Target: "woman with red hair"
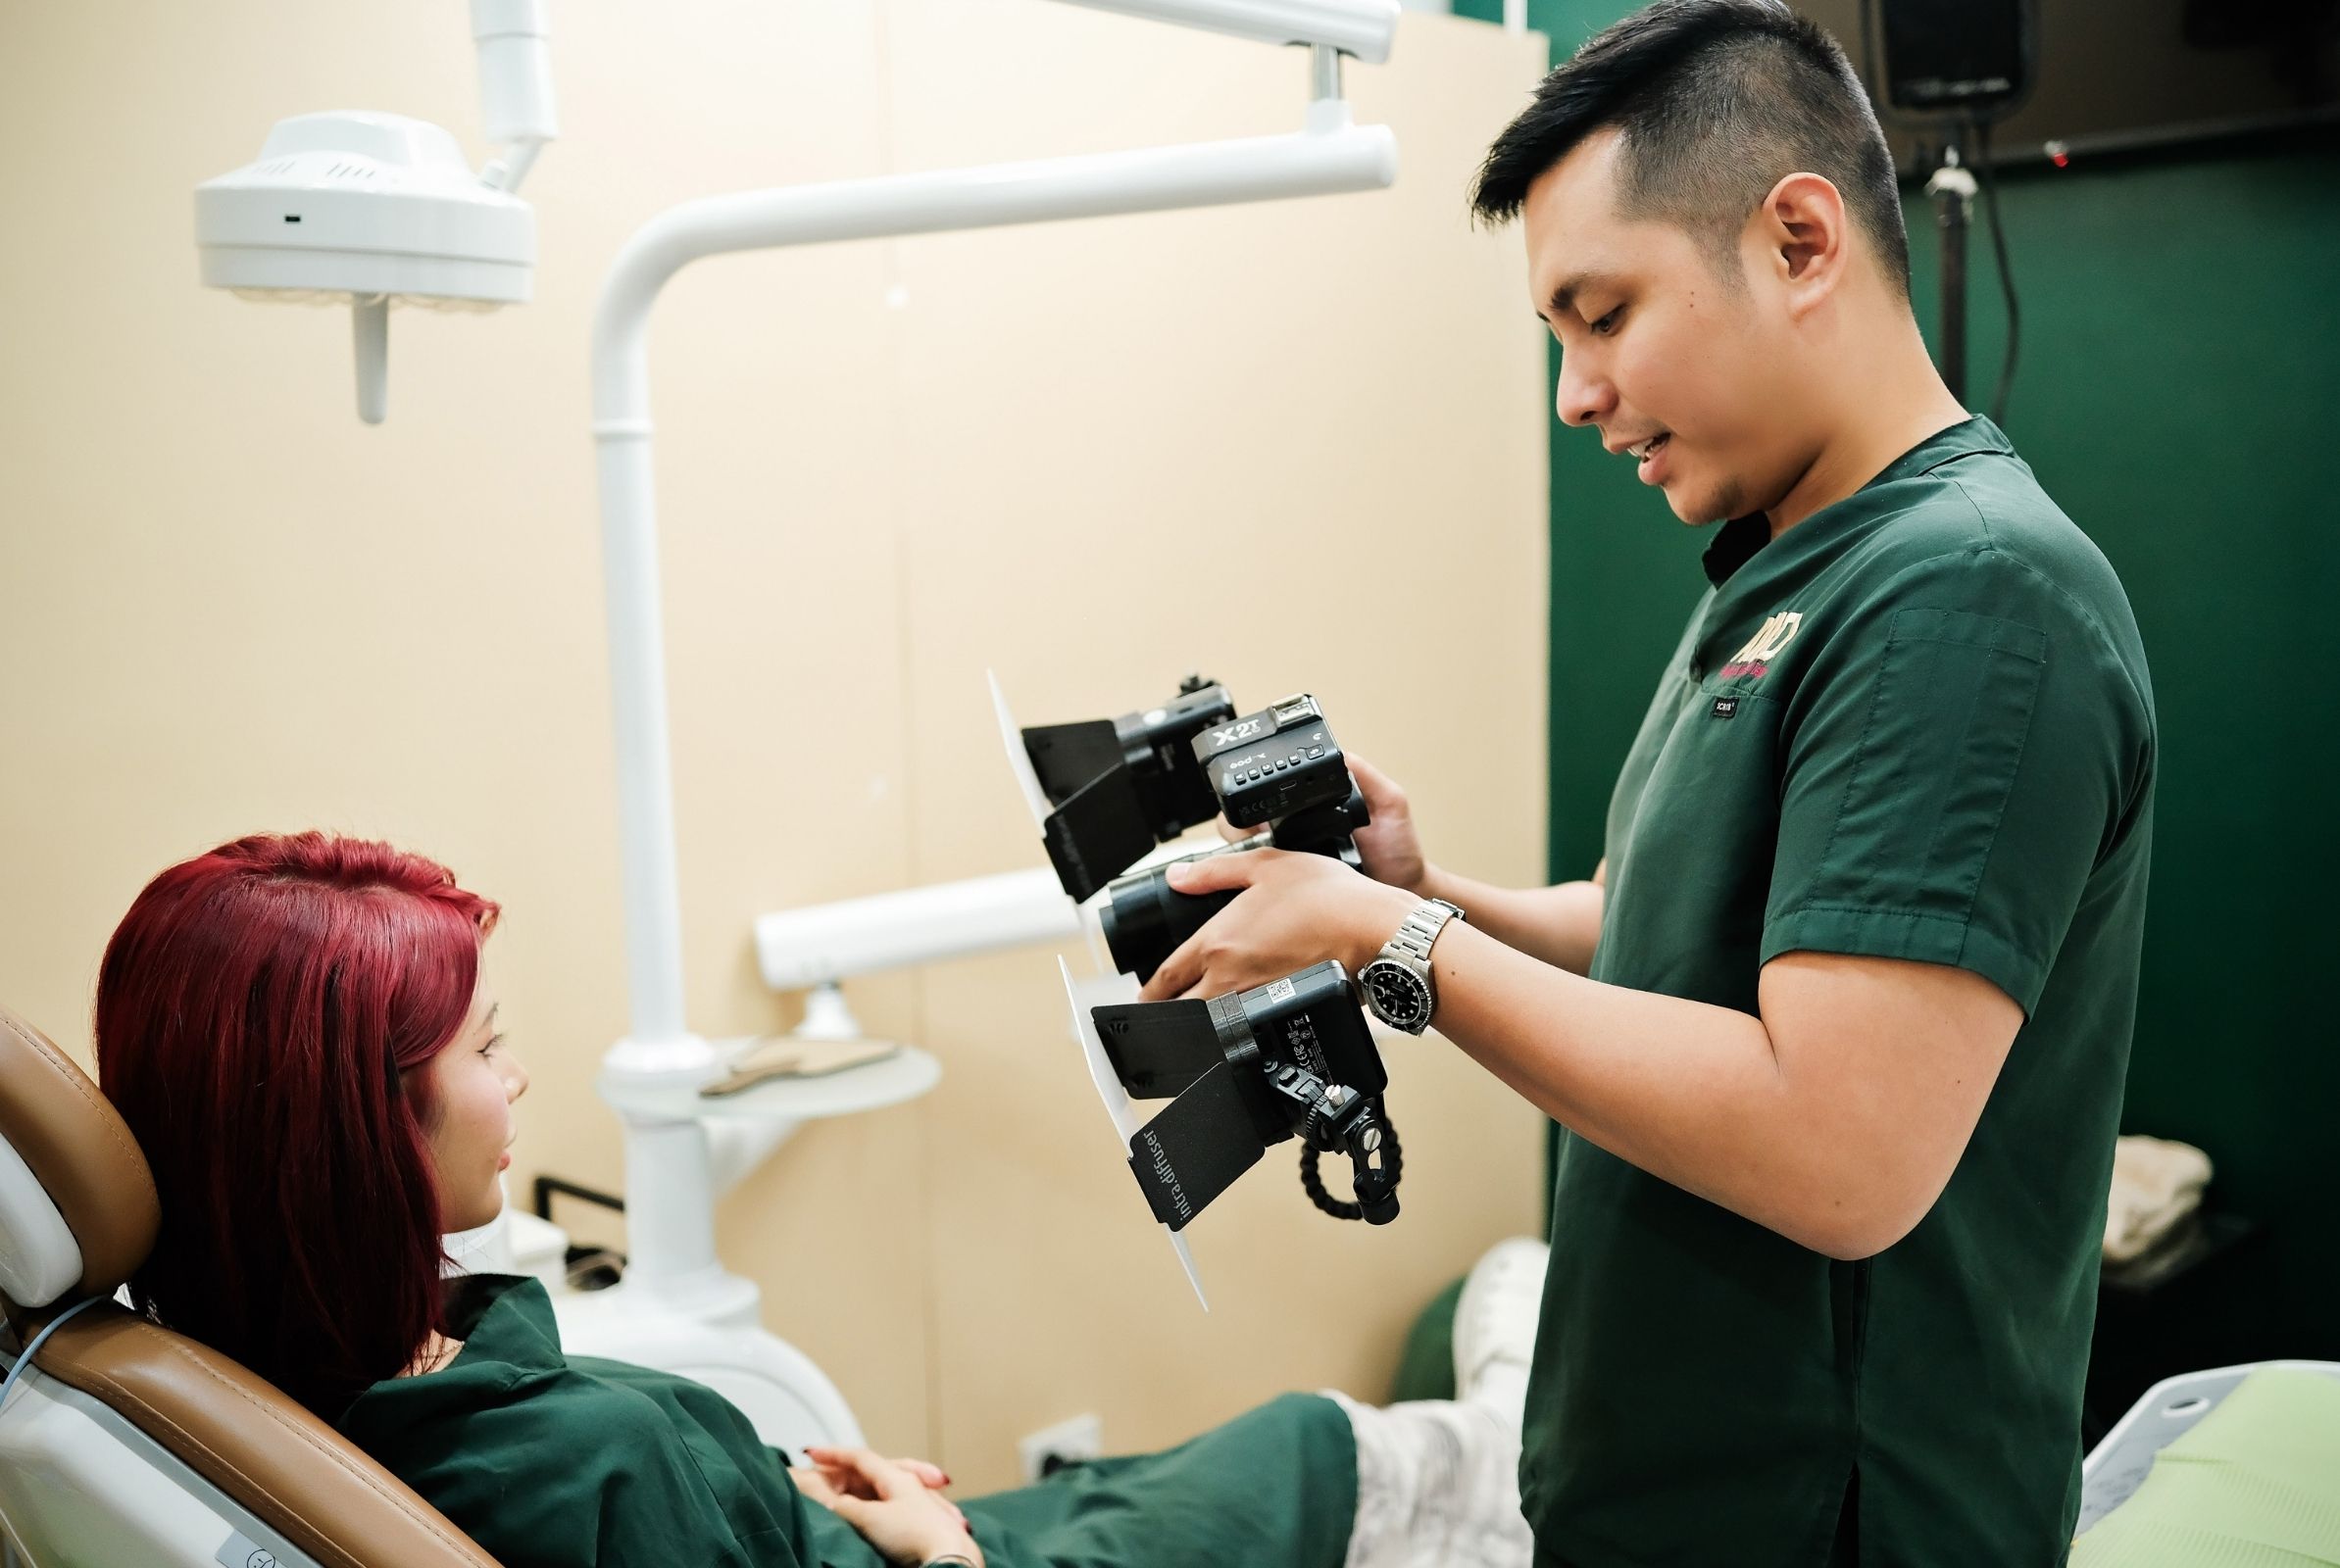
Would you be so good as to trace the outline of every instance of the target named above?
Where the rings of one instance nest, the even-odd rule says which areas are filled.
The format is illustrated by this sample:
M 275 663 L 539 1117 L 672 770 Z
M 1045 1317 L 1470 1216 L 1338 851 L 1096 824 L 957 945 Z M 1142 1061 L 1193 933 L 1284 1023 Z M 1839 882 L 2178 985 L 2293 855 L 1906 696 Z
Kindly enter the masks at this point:
M 999 1568 L 1381 1568 L 1526 1562 L 1527 1536 L 1512 1475 L 1541 1270 L 1540 1243 L 1504 1243 L 1474 1271 L 1457 1321 L 1459 1398 L 1372 1409 L 1335 1396 L 1285 1396 L 1170 1452 L 1076 1466 L 1036 1487 L 954 1505 L 935 1466 L 855 1450 L 816 1450 L 793 1472 L 728 1401 L 699 1384 L 633 1365 L 563 1355 L 549 1298 L 536 1280 L 478 1275 L 443 1281 L 441 1235 L 493 1221 L 525 1073 L 505 1040 L 478 960 L 499 910 L 433 862 L 381 844 L 314 834 L 248 837 L 163 872 L 140 894 L 106 951 L 95 1017 L 101 1083 L 144 1149 L 163 1201 L 162 1233 L 130 1287 L 138 1308 L 234 1357 L 335 1424 L 511 1568 L 658 1561 L 797 1568 L 948 1564 Z

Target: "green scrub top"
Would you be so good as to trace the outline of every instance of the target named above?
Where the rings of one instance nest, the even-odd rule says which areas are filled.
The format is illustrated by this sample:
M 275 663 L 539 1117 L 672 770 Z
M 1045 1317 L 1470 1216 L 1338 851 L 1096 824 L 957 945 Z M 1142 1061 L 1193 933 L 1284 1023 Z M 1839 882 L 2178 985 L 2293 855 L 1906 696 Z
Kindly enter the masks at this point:
M 1871 1259 L 1836 1262 L 1566 1134 L 1558 1155 L 1548 1283 L 1529 1396 L 1521 1475 L 1540 1568 L 1658 1564 L 1768 1568 L 1844 1561 L 1911 1568 L 2054 1564 L 2065 1558 L 2078 1503 L 2079 1421 L 2111 1165 L 2136 1002 L 2157 751 L 2152 696 L 2139 635 L 2116 573 L 1987 420 L 1973 417 L 1923 441 L 1854 495 L 1772 538 L 1760 515 L 1727 523 L 1705 558 L 1710 581 L 1622 767 L 1607 824 L 1608 889 L 1594 979 L 1757 1013 L 1762 965 L 1796 950 L 1955 964 L 1989 979 L 2022 1006 L 2026 1019 L 1946 1191 L 1911 1235 Z
M 454 1284 L 449 1330 L 466 1342 L 450 1365 L 431 1373 L 380 1382 L 358 1396 L 336 1423 L 342 1432 L 448 1517 L 505 1568 L 880 1568 L 884 1560 L 842 1520 L 796 1492 L 780 1453 L 764 1446 L 742 1412 L 703 1384 L 627 1363 L 564 1355 L 549 1298 L 537 1280 L 478 1275 Z M 1330 1399 L 1292 1394 L 1168 1452 L 1074 1465 L 1037 1486 L 962 1504 L 991 1568 L 1340 1568 L 1356 1513 L 1356 1453 L 1347 1415 Z

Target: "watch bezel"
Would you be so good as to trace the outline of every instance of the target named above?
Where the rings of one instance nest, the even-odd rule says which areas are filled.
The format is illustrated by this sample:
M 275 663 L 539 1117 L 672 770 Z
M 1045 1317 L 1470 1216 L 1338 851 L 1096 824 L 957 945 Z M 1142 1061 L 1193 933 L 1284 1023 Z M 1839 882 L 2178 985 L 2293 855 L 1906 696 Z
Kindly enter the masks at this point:
M 1426 1029 L 1434 1008 L 1434 999 L 1428 982 L 1403 962 L 1383 956 L 1375 958 L 1360 970 L 1358 978 L 1369 1007 L 1382 1022 L 1403 1032 L 1419 1035 Z M 1402 977 L 1415 1004 L 1405 1016 L 1393 1016 L 1374 983 L 1377 973 Z

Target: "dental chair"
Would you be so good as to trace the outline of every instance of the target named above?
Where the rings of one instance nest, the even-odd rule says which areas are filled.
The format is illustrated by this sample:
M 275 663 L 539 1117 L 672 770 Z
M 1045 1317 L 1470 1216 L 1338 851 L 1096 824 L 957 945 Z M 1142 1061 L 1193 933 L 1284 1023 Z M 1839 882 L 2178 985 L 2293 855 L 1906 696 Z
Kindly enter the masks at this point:
M 40 1032 L 0 1007 L 0 1298 L 9 1331 L 0 1337 L 0 1377 L 52 1323 L 0 1407 L 0 1564 L 36 1568 L 496 1568 L 495 1562 L 420 1496 L 308 1410 L 226 1357 L 144 1319 L 110 1298 L 144 1258 L 156 1236 L 160 1207 L 150 1172 L 127 1128 L 86 1076 Z

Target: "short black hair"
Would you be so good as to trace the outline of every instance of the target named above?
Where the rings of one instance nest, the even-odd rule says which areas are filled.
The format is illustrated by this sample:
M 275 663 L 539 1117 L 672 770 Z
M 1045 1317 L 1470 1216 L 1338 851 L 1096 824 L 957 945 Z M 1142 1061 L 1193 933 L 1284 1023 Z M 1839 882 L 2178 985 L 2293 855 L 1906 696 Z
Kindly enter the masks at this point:
M 1518 216 L 1534 181 L 1593 133 L 1615 126 L 1621 134 L 1619 211 L 1629 217 L 1662 219 L 1688 229 L 1727 262 L 1745 221 L 1779 179 L 1797 171 L 1820 174 L 1835 184 L 1905 299 L 1910 293 L 1908 243 L 1894 166 L 1868 96 L 1843 51 L 1825 30 L 1774 0 L 1658 0 L 1596 34 L 1539 84 L 1532 103 L 1492 143 L 1470 194 L 1478 218 L 1500 223 Z

